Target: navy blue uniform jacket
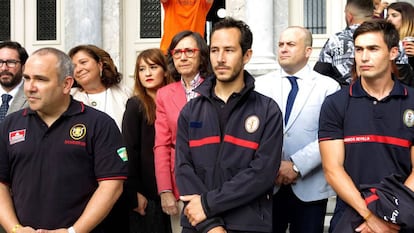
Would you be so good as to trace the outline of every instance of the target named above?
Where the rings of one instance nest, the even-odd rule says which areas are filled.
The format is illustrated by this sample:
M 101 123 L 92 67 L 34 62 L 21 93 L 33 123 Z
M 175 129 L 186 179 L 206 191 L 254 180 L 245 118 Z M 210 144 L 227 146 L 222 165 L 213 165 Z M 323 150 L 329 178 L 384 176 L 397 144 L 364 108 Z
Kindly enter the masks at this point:
M 414 232 L 414 192 L 404 185 L 404 179 L 401 175 L 393 174 L 385 178 L 378 184 L 368 185 L 369 184 L 360 185 L 360 191 L 370 211 L 383 220 L 397 224 L 401 226 L 401 230 L 399 232 L 403 233 Z M 354 233 L 357 227 L 365 221 L 353 208 L 346 206 L 344 213 L 334 230 L 333 233 Z
M 208 219 L 196 225 L 196 232 L 205 232 L 216 226 L 223 226 L 228 230 L 263 232 L 271 232 L 272 212 L 272 189 L 280 165 L 283 135 L 282 115 L 278 106 L 275 101 L 254 91 L 254 78 L 244 71 L 245 87 L 241 92 L 241 97 L 229 116 L 225 129 L 220 130 L 218 113 L 212 99 L 211 94 L 215 84 L 215 77 L 211 77 L 203 82 L 196 90 L 201 95 L 185 105 L 178 120 L 178 128 L 176 148 L 176 180 L 181 195 L 197 194 L 201 195 L 202 205 Z M 181 219 L 181 224 L 188 229 L 192 227 L 184 215 Z

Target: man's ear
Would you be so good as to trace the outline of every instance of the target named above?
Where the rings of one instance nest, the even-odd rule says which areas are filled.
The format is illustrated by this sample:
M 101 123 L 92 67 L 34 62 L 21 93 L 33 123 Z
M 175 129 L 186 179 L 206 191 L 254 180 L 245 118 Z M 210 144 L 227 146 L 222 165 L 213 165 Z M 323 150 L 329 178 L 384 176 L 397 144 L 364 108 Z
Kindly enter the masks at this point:
M 347 11 L 346 10 L 345 15 L 346 19 L 349 25 L 352 25 L 353 23 L 353 19 L 354 17 L 351 12 Z
M 390 50 L 390 60 L 395 60 L 397 57 L 399 53 L 398 49 L 399 51 L 398 47 L 392 47 Z
M 305 56 L 306 58 L 310 58 L 312 54 L 313 49 L 312 48 L 311 46 L 307 46 L 305 49 Z
M 63 81 L 63 86 L 64 92 L 65 94 L 69 94 L 72 87 L 74 83 L 74 78 L 71 76 L 66 76 Z
M 250 60 L 252 56 L 252 52 L 253 53 L 252 49 L 248 49 L 243 56 L 243 64 L 246 65 Z

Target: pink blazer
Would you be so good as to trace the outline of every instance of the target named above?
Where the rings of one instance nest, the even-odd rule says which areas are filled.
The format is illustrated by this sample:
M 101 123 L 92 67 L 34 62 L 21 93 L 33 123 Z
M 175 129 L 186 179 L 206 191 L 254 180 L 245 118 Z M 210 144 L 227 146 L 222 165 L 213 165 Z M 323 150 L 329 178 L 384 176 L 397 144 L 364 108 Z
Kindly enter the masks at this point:
M 172 190 L 178 201 L 179 195 L 176 185 L 174 173 L 175 155 L 175 148 L 177 128 L 177 121 L 181 110 L 187 102 L 184 88 L 183 87 L 181 81 L 172 83 L 159 89 L 156 96 L 156 109 L 155 132 L 155 142 L 154 151 L 155 169 L 158 191 L 160 192 L 166 190 Z

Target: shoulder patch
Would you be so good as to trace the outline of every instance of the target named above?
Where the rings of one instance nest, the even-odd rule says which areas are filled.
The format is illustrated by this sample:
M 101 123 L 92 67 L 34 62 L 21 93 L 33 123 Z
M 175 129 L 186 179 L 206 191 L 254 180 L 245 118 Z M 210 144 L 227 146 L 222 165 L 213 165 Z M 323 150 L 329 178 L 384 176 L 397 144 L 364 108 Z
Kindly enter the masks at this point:
M 407 109 L 406 111 L 405 109 L 403 116 L 403 120 L 404 124 L 408 127 L 413 127 L 414 125 L 414 111 L 411 109 Z
M 245 121 L 245 130 L 249 133 L 254 133 L 259 128 L 260 122 L 259 118 L 255 115 L 254 115 L 247 117 L 247 119 Z
M 119 156 L 124 162 L 128 161 L 127 151 L 125 147 L 122 147 L 118 149 L 117 152 Z
M 12 145 L 19 142 L 25 141 L 26 131 L 26 129 L 20 129 L 22 130 L 17 130 L 10 132 L 9 133 L 9 141 L 10 145 Z

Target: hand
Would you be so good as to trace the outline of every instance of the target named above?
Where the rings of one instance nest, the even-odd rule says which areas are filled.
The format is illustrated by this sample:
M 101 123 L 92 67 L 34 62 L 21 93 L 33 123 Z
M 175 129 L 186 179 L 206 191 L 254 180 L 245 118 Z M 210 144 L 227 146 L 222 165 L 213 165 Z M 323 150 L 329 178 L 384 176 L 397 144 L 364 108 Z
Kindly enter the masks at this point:
M 293 169 L 293 162 L 289 161 L 281 161 L 281 163 L 277 177 L 275 183 L 280 186 L 281 184 L 286 185 L 294 183 L 297 179 L 298 177 L 298 173 L 296 173 Z
M 400 229 L 398 225 L 387 222 L 386 221 L 381 219 L 376 216 L 372 215 L 368 220 L 363 223 L 355 229 L 356 232 L 367 233 L 398 233 Z
M 408 41 L 403 41 L 403 46 L 408 57 L 409 56 L 414 56 L 414 42 Z
M 383 12 L 384 10 L 384 9 L 388 8 L 389 3 L 386 1 L 382 1 L 378 6 L 377 11 L 379 12 Z
M 199 195 L 188 195 L 184 196 L 181 196 L 180 199 L 185 202 L 189 202 L 188 203 L 184 209 L 184 214 L 187 218 L 193 227 L 194 226 L 195 226 L 206 219 L 207 218 L 202 207 L 201 200 L 201 196 Z
M 227 233 L 227 231 L 223 228 L 225 227 L 220 226 L 216 226 L 218 227 L 215 227 L 209 230 L 207 233 Z
M 145 196 L 144 197 L 141 193 L 137 193 L 137 195 L 138 207 L 133 210 L 138 213 L 142 216 L 145 216 L 146 214 L 145 210 L 147 207 L 148 201 Z
M 168 215 L 175 215 L 179 213 L 178 206 L 176 199 L 173 193 L 169 192 L 165 192 L 160 194 L 161 200 L 162 211 Z

